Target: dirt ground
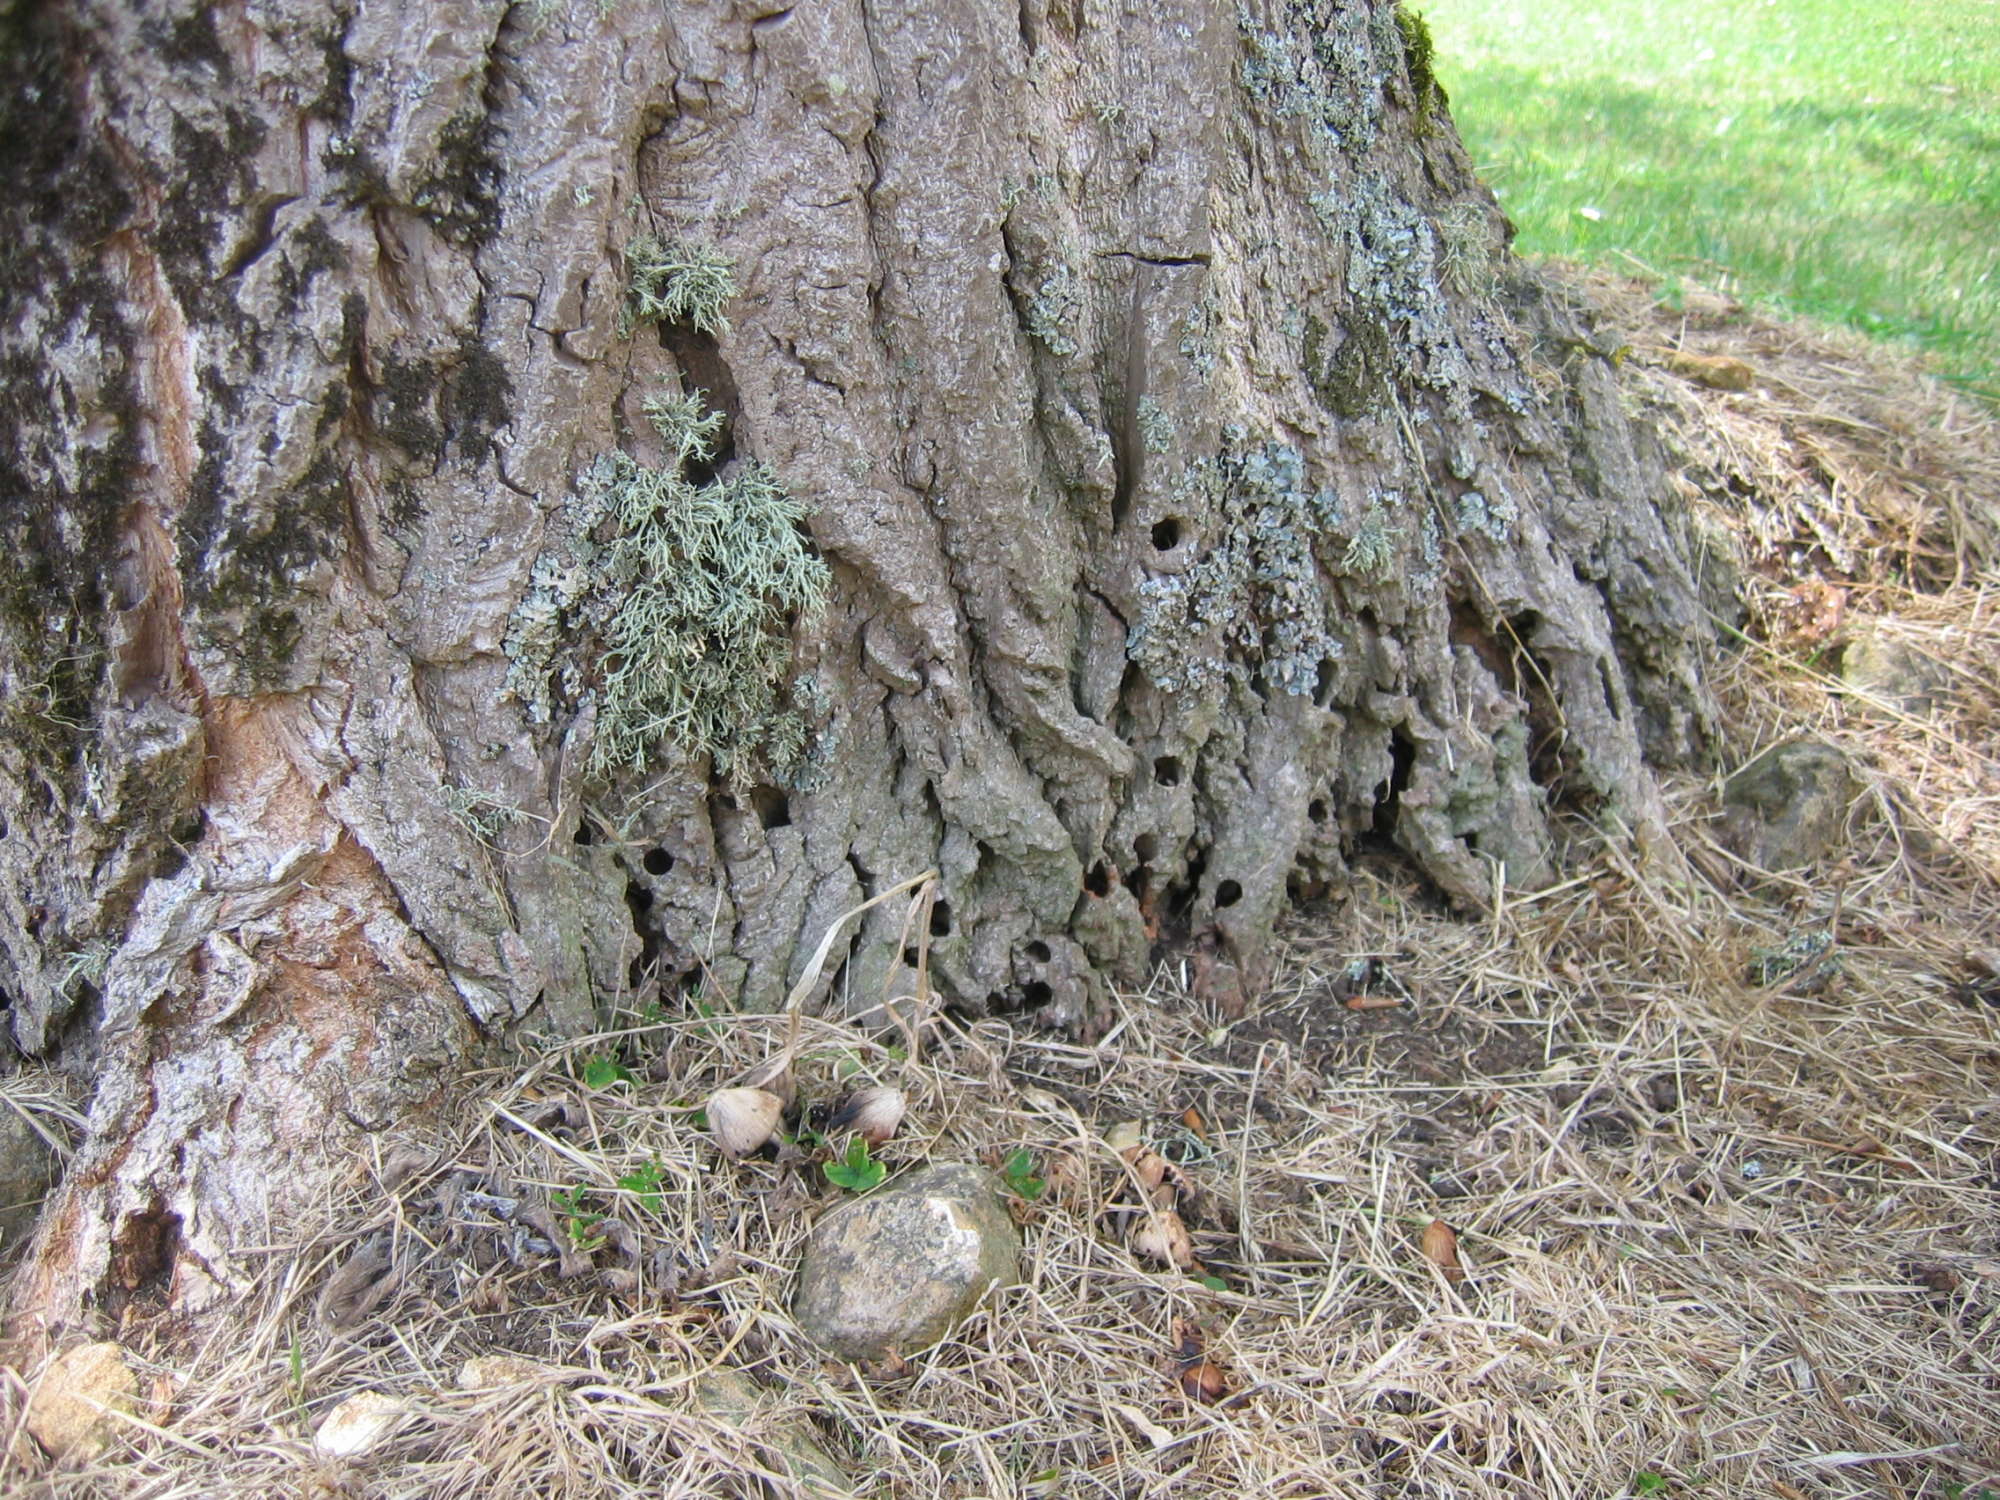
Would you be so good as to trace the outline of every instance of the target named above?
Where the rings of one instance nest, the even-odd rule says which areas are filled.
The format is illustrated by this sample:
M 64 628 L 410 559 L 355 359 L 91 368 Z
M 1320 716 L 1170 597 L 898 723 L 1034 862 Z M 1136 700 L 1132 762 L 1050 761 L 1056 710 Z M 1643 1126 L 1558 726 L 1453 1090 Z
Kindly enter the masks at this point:
M 1569 877 L 1474 921 L 1444 913 L 1391 864 L 1368 864 L 1338 902 L 1298 913 L 1280 981 L 1238 1020 L 1207 1012 L 1175 963 L 1091 1046 L 1003 1023 L 924 1015 L 882 1037 L 811 1019 L 800 1034 L 799 1087 L 816 1099 L 863 1078 L 904 1089 L 911 1108 L 884 1161 L 1027 1159 L 1044 1187 L 1019 1200 L 1026 1276 L 940 1346 L 862 1370 L 825 1361 L 786 1310 L 800 1242 L 837 1192 L 810 1161 L 721 1162 L 692 1115 L 704 1095 L 783 1045 L 783 1017 L 641 1011 L 628 1027 L 485 1079 L 460 1114 L 363 1162 L 315 1231 L 268 1249 L 268 1269 L 223 1330 L 189 1350 L 174 1323 L 133 1316 L 118 1331 L 138 1387 L 100 1452 L 51 1461 L 22 1426 L 45 1369 L 0 1371 L 0 1493 L 40 1497 L 818 1495 L 833 1472 L 865 1496 L 1519 1496 L 2000 1497 L 2000 430 L 1878 347 L 1746 314 L 1723 296 L 1566 271 L 1564 285 L 1599 308 L 1638 405 L 1668 434 L 1727 640 L 1715 666 L 1721 771 L 1668 779 L 1674 843 L 1646 860 L 1582 830 Z M 1722 773 L 1797 734 L 1841 750 L 1864 789 L 1821 860 L 1780 874 L 1746 865 L 1720 835 Z M 1106 1133 L 1131 1125 L 1164 1160 L 1199 1261 L 1185 1270 L 1146 1261 L 1127 1243 L 1129 1177 Z M 363 1391 L 392 1399 L 384 1435 L 357 1457 L 325 1456 L 313 1436 L 336 1406 Z M 66 1107 L 52 1084 L 11 1079 L 14 1100 L 59 1125 Z

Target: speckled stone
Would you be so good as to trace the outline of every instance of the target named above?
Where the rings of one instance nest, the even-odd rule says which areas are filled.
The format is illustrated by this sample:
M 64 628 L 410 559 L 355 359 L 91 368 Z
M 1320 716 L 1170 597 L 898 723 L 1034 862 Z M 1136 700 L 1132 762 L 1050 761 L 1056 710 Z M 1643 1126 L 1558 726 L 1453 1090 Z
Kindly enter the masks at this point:
M 1730 776 L 1723 790 L 1723 839 L 1735 852 L 1760 869 L 1774 871 L 1792 869 L 1824 859 L 1840 845 L 1849 811 L 1861 789 L 1848 758 L 1830 744 L 1798 737 L 1771 747 Z
M 1018 1281 L 1021 1241 L 992 1174 L 973 1166 L 935 1165 L 832 1212 L 815 1227 L 804 1254 L 792 1310 L 802 1330 L 828 1351 L 847 1359 L 875 1361 L 894 1351 L 905 1356 L 938 1341 L 975 1308 L 991 1287 Z

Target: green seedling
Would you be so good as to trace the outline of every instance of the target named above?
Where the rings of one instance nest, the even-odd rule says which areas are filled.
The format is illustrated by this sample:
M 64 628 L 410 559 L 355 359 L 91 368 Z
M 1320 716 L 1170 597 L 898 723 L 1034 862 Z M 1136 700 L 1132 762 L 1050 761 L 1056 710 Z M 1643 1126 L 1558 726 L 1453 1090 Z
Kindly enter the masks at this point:
M 1008 1191 L 1030 1203 L 1036 1201 L 1046 1189 L 1046 1182 L 1033 1173 L 1034 1159 L 1029 1149 L 1021 1148 L 1013 1152 L 1002 1165 L 1001 1174 Z
M 618 1083 L 633 1083 L 633 1076 L 615 1056 L 607 1054 L 595 1054 L 584 1062 L 580 1079 L 588 1089 L 599 1090 L 607 1089 Z
M 650 1161 L 642 1164 L 633 1171 L 620 1177 L 617 1184 L 620 1188 L 634 1195 L 641 1208 L 649 1213 L 658 1214 L 662 1210 L 663 1169 L 658 1161 Z
M 830 1182 L 850 1192 L 865 1193 L 880 1185 L 888 1171 L 884 1164 L 872 1158 L 867 1142 L 857 1136 L 851 1140 L 843 1157 L 825 1164 L 824 1171 Z
M 586 1208 L 583 1203 L 590 1189 L 580 1185 L 551 1192 L 551 1202 L 563 1217 L 565 1231 L 574 1247 L 580 1251 L 591 1252 L 603 1246 L 607 1240 L 596 1230 L 604 1217 L 603 1213 Z

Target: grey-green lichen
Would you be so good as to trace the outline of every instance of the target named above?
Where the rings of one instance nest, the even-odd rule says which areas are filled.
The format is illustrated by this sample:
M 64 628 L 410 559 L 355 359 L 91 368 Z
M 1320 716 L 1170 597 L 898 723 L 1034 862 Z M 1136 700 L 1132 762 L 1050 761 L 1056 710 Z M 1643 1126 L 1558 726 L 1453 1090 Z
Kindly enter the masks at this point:
M 1083 304 L 1076 277 L 1067 265 L 1059 265 L 1044 277 L 1027 306 L 1027 330 L 1054 354 L 1066 358 L 1076 355 L 1079 348 L 1071 332 L 1079 326 L 1083 312 Z
M 698 394 L 651 398 L 644 409 L 667 449 L 666 461 L 656 467 L 621 452 L 598 459 L 569 504 L 564 540 L 538 558 L 528 599 L 517 613 L 508 637 L 510 685 L 537 720 L 549 717 L 554 694 L 597 708 L 586 771 L 599 775 L 642 769 L 663 746 L 688 759 L 711 758 L 716 774 L 742 784 L 762 765 L 784 779 L 799 769 L 806 728 L 784 687 L 791 663 L 790 621 L 822 605 L 831 576 L 800 530 L 807 508 L 786 494 L 761 463 L 742 461 L 729 475 L 696 484 L 687 470 L 711 462 L 721 414 L 704 411 Z M 597 645 L 587 657 L 566 646 L 585 637 Z
M 1268 29 L 1245 7 L 1238 12 L 1238 33 L 1243 52 L 1238 73 L 1245 92 L 1261 107 L 1282 118 L 1300 118 L 1317 127 L 1334 152 L 1365 153 L 1377 140 L 1383 106 L 1381 69 L 1377 60 L 1381 38 L 1371 24 L 1370 7 L 1337 6 L 1326 0 L 1284 0 L 1278 8 L 1287 25 L 1281 30 Z
M 1447 413 L 1456 419 L 1469 419 L 1471 370 L 1451 320 L 1449 301 L 1441 287 L 1437 237 L 1421 213 L 1378 182 L 1367 181 L 1358 188 L 1347 227 L 1348 253 L 1347 284 L 1359 310 L 1387 332 L 1402 375 L 1445 395 Z
M 1256 671 L 1269 686 L 1297 696 L 1314 692 L 1323 665 L 1343 652 L 1328 630 L 1326 596 L 1316 546 L 1338 523 L 1337 495 L 1308 486 L 1301 452 L 1282 441 L 1253 441 L 1242 428 L 1225 428 L 1221 453 L 1191 465 L 1175 488 L 1175 504 L 1208 531 L 1200 558 L 1183 571 L 1148 578 L 1141 586 L 1141 615 L 1128 636 L 1127 654 L 1162 691 L 1197 689 L 1226 675 Z
M 641 408 L 665 452 L 657 464 L 615 451 L 593 464 L 557 520 L 506 635 L 510 687 L 535 722 L 549 722 L 559 701 L 596 716 L 585 771 L 600 776 L 641 769 L 662 748 L 689 760 L 708 757 L 716 774 L 742 785 L 761 766 L 783 779 L 797 772 L 804 753 L 807 728 L 786 685 L 791 663 L 790 624 L 823 604 L 831 575 L 802 532 L 806 510 L 754 459 L 705 480 L 724 419 L 695 391 L 665 390 L 645 398 Z M 726 329 L 720 311 L 735 289 L 727 260 L 710 249 L 641 239 L 628 248 L 634 317 L 683 322 L 713 334 Z
M 728 326 L 723 309 L 736 292 L 732 260 L 709 245 L 678 239 L 663 241 L 651 235 L 637 235 L 626 245 L 624 254 L 631 295 L 630 315 L 634 320 L 689 325 L 714 336 L 726 333 Z
M 1492 495 L 1477 489 L 1469 489 L 1460 494 L 1454 503 L 1454 521 L 1459 532 L 1483 535 L 1496 543 L 1505 544 L 1511 539 L 1513 526 L 1518 519 L 1518 507 L 1494 475 Z
M 1219 318 L 1210 293 L 1205 289 L 1202 295 L 1193 301 L 1181 321 L 1181 337 L 1178 344 L 1179 351 L 1190 363 L 1197 373 L 1205 379 L 1213 375 L 1218 360 L 1216 335 Z
M 1135 414 L 1142 445 L 1147 453 L 1157 455 L 1166 454 L 1172 447 L 1177 425 L 1169 413 L 1151 396 L 1140 396 L 1135 407 Z

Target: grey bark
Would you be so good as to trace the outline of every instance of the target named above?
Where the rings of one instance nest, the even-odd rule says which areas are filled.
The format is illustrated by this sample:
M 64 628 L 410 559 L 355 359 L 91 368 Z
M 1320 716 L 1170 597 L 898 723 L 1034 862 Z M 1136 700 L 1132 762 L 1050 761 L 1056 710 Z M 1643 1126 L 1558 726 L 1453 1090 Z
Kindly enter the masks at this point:
M 193 1308 L 241 1281 L 239 1255 L 372 1132 L 442 1097 L 459 1062 L 520 1027 L 574 1035 L 635 992 L 704 973 L 744 1008 L 775 1004 L 840 912 L 931 865 L 943 872 L 930 963 L 951 1003 L 1087 1029 L 1162 942 L 1199 948 L 1225 1005 L 1255 990 L 1287 894 L 1336 890 L 1360 853 L 1392 849 L 1459 904 L 1550 873 L 1566 816 L 1655 835 L 1660 814 L 1646 765 L 1700 750 L 1699 617 L 1657 457 L 1623 415 L 1613 359 L 1505 256 L 1505 230 L 1392 6 L 1327 0 L 713 3 L 252 0 L 214 6 L 15 4 L 6 20 L 4 523 L 14 558 L 0 622 L 0 974 L 14 1046 L 96 1073 L 90 1135 L 53 1206 L 17 1305 L 48 1319 L 148 1295 Z M 758 460 L 799 500 L 833 583 L 825 610 L 791 620 L 789 703 L 809 734 L 799 765 L 734 783 L 666 734 L 637 773 L 586 774 L 607 671 L 589 474 L 607 453 L 660 462 L 639 403 L 661 389 L 695 391 L 729 418 L 721 479 Z M 639 235 L 714 248 L 735 266 L 724 332 L 633 319 L 627 253 Z M 870 1004 L 903 964 L 895 905 L 875 909 L 821 985 L 827 1003 Z M 528 616 L 554 627 L 554 660 L 521 661 Z

